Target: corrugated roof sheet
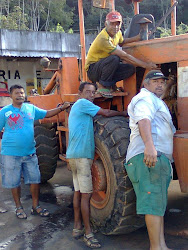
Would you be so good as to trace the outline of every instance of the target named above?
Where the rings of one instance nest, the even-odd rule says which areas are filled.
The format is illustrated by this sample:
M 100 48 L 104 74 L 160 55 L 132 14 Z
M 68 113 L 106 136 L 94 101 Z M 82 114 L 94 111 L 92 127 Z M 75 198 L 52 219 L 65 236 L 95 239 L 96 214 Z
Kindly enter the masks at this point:
M 80 48 L 80 38 L 79 34 L 56 33 L 54 32 L 44 32 L 24 31 L 10 30 L 0 29 L 0 56 L 17 57 L 41 57 L 46 56 L 51 58 L 68 57 L 77 57 L 77 58 L 81 57 Z M 86 35 L 86 50 L 87 52 L 91 44 L 95 37 L 94 35 Z

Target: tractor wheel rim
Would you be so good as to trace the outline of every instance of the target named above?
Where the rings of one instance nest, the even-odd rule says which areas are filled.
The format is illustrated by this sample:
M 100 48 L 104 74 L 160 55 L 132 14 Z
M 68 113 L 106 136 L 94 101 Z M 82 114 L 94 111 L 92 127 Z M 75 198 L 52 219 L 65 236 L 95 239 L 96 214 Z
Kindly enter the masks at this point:
M 109 172 L 108 165 L 104 156 L 101 151 L 97 148 L 96 147 L 96 151 L 92 168 L 93 187 L 94 187 L 93 193 L 91 199 L 91 205 L 96 208 L 99 209 L 101 209 L 105 207 L 109 200 L 110 196 L 110 177 Z M 102 177 L 106 179 L 101 180 L 97 174 L 96 176 L 96 171 L 93 171 L 93 169 L 101 168 L 102 165 L 105 176 Z M 102 180 L 102 184 L 103 190 L 96 190 L 95 187 L 101 186 L 101 182 Z

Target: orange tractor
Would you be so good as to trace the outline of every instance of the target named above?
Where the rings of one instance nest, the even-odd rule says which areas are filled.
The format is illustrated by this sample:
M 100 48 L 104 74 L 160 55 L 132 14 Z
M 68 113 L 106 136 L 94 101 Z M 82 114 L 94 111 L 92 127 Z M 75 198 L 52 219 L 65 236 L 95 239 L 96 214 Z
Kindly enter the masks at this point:
M 96 150 L 94 162 L 92 168 L 93 181 L 94 191 L 91 200 L 91 215 L 93 223 L 105 234 L 121 234 L 133 231 L 144 225 L 144 221 L 142 217 L 136 215 L 134 191 L 124 168 L 124 161 L 130 136 L 129 120 L 123 117 L 116 117 L 108 118 L 97 116 L 94 120 Z M 167 89 L 164 98 L 172 114 L 174 122 L 177 128 L 177 132 L 174 138 L 174 156 L 176 168 L 182 192 L 188 192 L 188 169 L 186 169 L 186 165 L 188 154 L 188 120 L 186 116 L 186 108 L 188 105 L 188 34 L 176 36 L 176 8 L 177 2 L 172 0 L 170 9 L 171 17 L 172 36 L 158 39 L 153 39 L 153 33 L 156 27 L 152 16 L 148 15 L 139 14 L 139 3 L 143 0 L 132 0 L 124 2 L 134 5 L 135 14 L 128 30 L 128 37 L 132 36 L 136 26 L 140 26 L 143 39 L 148 39 L 130 44 L 122 49 L 137 58 L 147 61 L 151 61 L 159 65 L 163 73 L 170 79 L 167 85 Z M 83 81 L 87 80 L 84 68 L 85 60 L 85 43 L 82 0 L 78 0 L 80 24 L 81 50 L 82 58 L 82 70 L 79 70 L 78 62 L 77 58 L 60 58 L 57 70 L 45 89 L 43 95 L 29 97 L 29 101 L 40 108 L 48 109 L 52 108 L 60 103 L 67 101 L 74 103 L 78 98 L 77 92 L 80 82 L 80 78 Z M 58 157 L 62 160 L 66 162 L 66 157 L 65 153 L 68 140 L 68 112 L 64 111 L 57 116 L 49 119 L 45 119 L 35 126 L 35 133 L 37 145 L 37 151 L 42 177 L 42 181 L 46 181 L 52 177 L 55 171 Z M 142 86 L 143 77 L 147 73 L 145 69 L 141 68 L 137 68 L 135 75 L 126 80 L 116 83 L 124 90 L 121 92 L 115 92 L 112 100 L 96 95 L 95 103 L 103 108 L 107 108 L 121 111 L 126 109 L 133 96 L 137 94 Z M 93 4 L 97 7 L 109 7 L 111 11 L 115 9 L 113 0 L 93 0 Z M 148 38 L 148 22 L 151 30 L 149 40 Z

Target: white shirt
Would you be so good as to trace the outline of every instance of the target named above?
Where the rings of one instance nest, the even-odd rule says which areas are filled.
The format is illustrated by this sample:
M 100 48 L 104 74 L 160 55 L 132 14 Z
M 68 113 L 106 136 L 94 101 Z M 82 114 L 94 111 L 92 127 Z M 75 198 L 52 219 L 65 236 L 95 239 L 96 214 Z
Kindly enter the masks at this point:
M 151 131 L 154 145 L 156 150 L 164 153 L 172 162 L 173 144 L 173 136 L 176 130 L 172 122 L 171 115 L 167 106 L 164 101 L 157 97 L 155 94 L 144 88 L 142 88 L 140 93 L 135 96 L 132 100 L 128 107 L 128 113 L 130 117 L 129 125 L 131 130 L 130 141 L 127 152 L 126 162 L 133 157 L 141 153 L 144 153 L 145 146 L 139 131 L 138 122 L 143 119 L 149 119 L 151 123 Z

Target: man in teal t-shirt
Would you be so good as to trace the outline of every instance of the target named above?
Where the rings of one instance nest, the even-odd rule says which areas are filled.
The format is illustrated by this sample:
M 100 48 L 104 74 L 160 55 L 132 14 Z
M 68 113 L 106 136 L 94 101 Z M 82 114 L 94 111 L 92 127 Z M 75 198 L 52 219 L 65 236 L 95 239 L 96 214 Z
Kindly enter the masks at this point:
M 69 164 L 71 168 L 73 177 L 74 191 L 75 189 L 73 202 L 74 210 L 74 222 L 73 237 L 77 239 L 83 235 L 82 220 L 83 219 L 85 230 L 84 241 L 87 246 L 94 248 L 100 247 L 100 244 L 97 239 L 95 239 L 90 226 L 89 212 L 90 210 L 90 201 L 93 189 L 92 184 L 91 167 L 93 162 L 95 150 L 93 120 L 94 115 L 101 115 L 109 117 L 112 116 L 127 116 L 127 111 L 120 112 L 111 110 L 103 109 L 93 103 L 97 87 L 96 83 L 82 82 L 79 88 L 79 93 L 80 99 L 72 106 L 69 117 L 69 141 L 68 148 L 66 153 L 66 157 L 69 161 Z
M 94 147 L 95 149 L 94 140 L 93 121 L 93 117 L 96 115 L 100 108 L 92 103 L 92 102 L 86 99 L 82 98 L 77 101 L 73 106 L 69 117 L 69 145 L 66 156 L 70 159 L 71 158 L 84 158 L 93 159 L 94 157 Z
M 21 190 L 20 184 L 21 180 L 21 176 L 23 176 L 25 184 L 30 184 L 30 189 L 32 196 L 32 205 L 31 214 L 35 215 L 39 215 L 43 217 L 49 216 L 49 212 L 45 209 L 42 209 L 39 205 L 39 193 L 40 173 L 36 153 L 34 135 L 34 120 L 46 118 L 56 115 L 71 105 L 66 103 L 57 108 L 46 111 L 47 110 L 40 109 L 31 104 L 24 103 L 25 95 L 23 87 L 19 85 L 15 85 L 10 88 L 10 96 L 12 99 L 12 104 L 6 106 L 0 110 L 0 132 L 4 127 L 4 130 L 1 145 L 1 164 L 2 182 L 2 186 L 6 188 L 10 188 L 16 205 L 16 216 L 20 219 L 26 219 L 27 215 L 24 211 L 20 200 Z

